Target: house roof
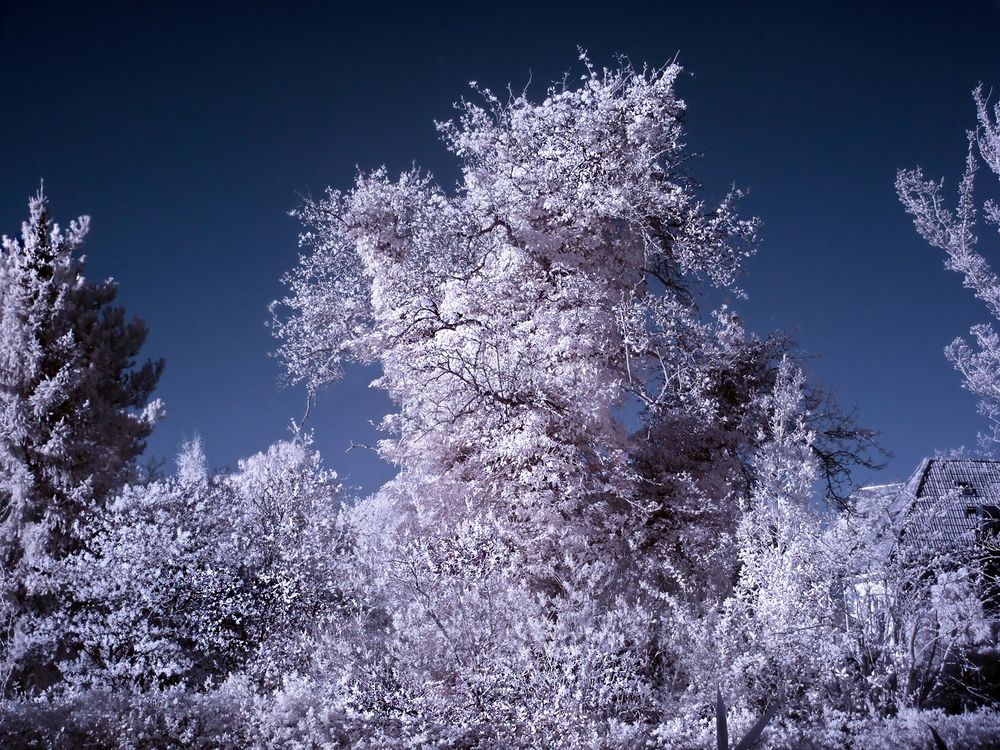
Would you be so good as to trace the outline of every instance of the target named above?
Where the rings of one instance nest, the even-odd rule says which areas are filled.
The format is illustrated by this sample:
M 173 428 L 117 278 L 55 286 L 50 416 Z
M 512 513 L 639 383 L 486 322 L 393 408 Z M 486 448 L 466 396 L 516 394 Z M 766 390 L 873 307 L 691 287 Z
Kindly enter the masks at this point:
M 1000 519 L 1000 461 L 969 459 L 940 459 L 936 458 L 923 461 L 889 506 L 888 510 L 898 528 L 906 524 L 903 534 L 933 547 L 949 546 L 962 541 L 974 542 L 977 531 L 982 528 L 984 520 L 995 521 Z

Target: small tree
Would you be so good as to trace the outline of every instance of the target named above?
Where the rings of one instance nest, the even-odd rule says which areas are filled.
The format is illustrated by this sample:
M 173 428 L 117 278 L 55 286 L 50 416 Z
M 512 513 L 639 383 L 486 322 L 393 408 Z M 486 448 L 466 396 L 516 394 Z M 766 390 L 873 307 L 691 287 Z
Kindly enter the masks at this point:
M 128 690 L 159 689 L 179 684 L 194 689 L 244 669 L 266 684 L 278 683 L 304 660 L 310 635 L 349 598 L 342 592 L 348 577 L 343 572 L 347 535 L 340 517 L 336 474 L 323 469 L 318 454 L 309 450 L 309 436 L 301 435 L 295 441 L 275 443 L 267 451 L 240 462 L 237 473 L 210 474 L 198 441 L 187 444 L 179 454 L 177 477 L 123 488 L 94 519 L 86 549 L 67 558 L 58 568 L 60 580 L 73 589 L 78 603 L 72 618 L 53 626 L 67 629 L 79 647 L 72 658 L 61 664 L 68 687 L 94 686 Z
M 920 169 L 900 170 L 897 175 L 896 188 L 903 206 L 913 219 L 917 232 L 931 245 L 946 252 L 945 268 L 963 274 L 963 285 L 985 304 L 993 317 L 1000 320 L 1000 280 L 987 261 L 976 249 L 980 239 L 976 229 L 978 211 L 974 194 L 974 178 L 981 162 L 1000 181 L 1000 104 L 993 105 L 992 112 L 980 85 L 973 93 L 979 127 L 968 132 L 968 151 L 965 171 L 959 185 L 957 207 L 954 211 L 950 210 L 943 195 L 943 181 L 926 180 Z M 972 326 L 971 332 L 976 341 L 976 347 L 957 337 L 946 349 L 947 356 L 963 376 L 963 386 L 979 397 L 979 411 L 992 423 L 992 433 L 981 437 L 985 443 L 1000 441 L 1000 335 L 990 323 Z M 986 200 L 981 207 L 987 223 L 1000 232 L 1000 206 L 994 200 Z
M 869 496 L 853 513 L 843 515 L 826 539 L 845 576 L 844 641 L 856 708 L 873 716 L 889 716 L 905 708 L 945 707 L 952 710 L 993 701 L 988 669 L 995 643 L 998 620 L 983 603 L 980 554 L 963 540 L 929 533 L 961 498 L 940 498 L 931 508 L 912 508 L 902 521 L 886 511 L 895 494 Z
M 80 546 L 79 523 L 120 482 L 127 467 L 141 453 L 161 409 L 158 401 L 148 401 L 164 366 L 162 361 L 149 361 L 136 369 L 134 360 L 146 336 L 146 328 L 138 318 L 127 322 L 123 308 L 113 306 L 118 286 L 113 281 L 89 282 L 83 278 L 84 258 L 78 254 L 88 230 L 87 216 L 72 222 L 66 232 L 50 220 L 45 196 L 41 192 L 29 202 L 29 218 L 22 226 L 20 241 L 3 236 L 0 257 L 0 563 L 3 575 L 6 634 L 0 642 L 8 662 L 31 641 L 22 614 L 43 614 L 56 604 L 37 589 L 36 573 Z

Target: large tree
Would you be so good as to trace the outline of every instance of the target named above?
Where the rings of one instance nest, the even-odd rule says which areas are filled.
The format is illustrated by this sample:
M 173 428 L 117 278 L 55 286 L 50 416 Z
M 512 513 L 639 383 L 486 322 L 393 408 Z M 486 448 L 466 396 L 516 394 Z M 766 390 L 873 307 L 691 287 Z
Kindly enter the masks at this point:
M 753 337 L 725 305 L 706 315 L 697 303 L 700 292 L 741 296 L 735 280 L 756 239 L 756 221 L 738 216 L 735 191 L 710 206 L 688 171 L 690 156 L 683 143 L 684 106 L 674 87 L 681 68 L 597 70 L 586 62 L 581 82 L 553 86 L 540 104 L 521 94 L 502 100 L 481 89 L 482 104 L 462 103 L 460 119 L 439 126 L 447 148 L 458 158 L 462 181 L 450 193 L 416 170 L 391 181 L 383 169 L 360 177 L 351 192 L 332 191 L 301 208 L 306 252 L 287 280 L 291 293 L 276 308 L 276 329 L 289 375 L 315 393 L 350 361 L 377 364 L 398 412 L 386 418 L 382 455 L 400 466 L 400 474 L 359 510 L 377 539 L 373 579 L 390 626 L 365 633 L 353 648 L 337 647 L 349 683 L 366 687 L 329 700 L 407 724 L 415 715 L 454 738 L 509 733 L 572 746 L 601 745 L 610 723 L 624 722 L 622 743 L 637 742 L 649 716 L 667 713 L 679 694 L 669 687 L 692 679 L 677 657 L 684 648 L 669 620 L 679 607 L 710 610 L 730 591 L 737 573 L 736 535 L 740 516 L 753 500 L 759 450 L 775 438 L 767 405 L 788 341 Z
M 65 231 L 50 220 L 45 196 L 41 192 L 29 201 L 29 219 L 23 223 L 20 240 L 4 236 L 0 256 L 0 560 L 4 585 L 5 615 L 13 621 L 4 642 L 11 650 L 25 632 L 23 613 L 52 605 L 33 588 L 34 573 L 79 547 L 81 521 L 124 477 L 124 472 L 141 452 L 162 407 L 149 399 L 163 368 L 163 361 L 150 361 L 137 367 L 135 359 L 147 333 L 141 320 L 127 320 L 123 309 L 113 305 L 118 287 L 112 279 L 94 283 L 83 278 L 84 259 L 80 252 L 90 222 L 86 216 L 72 222 Z
M 306 204 L 300 215 L 309 228 L 303 242 L 313 249 L 288 280 L 292 290 L 277 328 L 290 374 L 315 389 L 337 376 L 344 360 L 379 363 L 384 374 L 377 382 L 400 406 L 384 425 L 396 436 L 380 445 L 383 455 L 403 468 L 393 488 L 438 522 L 458 521 L 470 511 L 496 513 L 515 527 L 526 571 L 538 585 L 559 588 L 554 562 L 566 554 L 592 554 L 590 543 L 631 515 L 630 523 L 648 523 L 648 509 L 679 488 L 666 488 L 657 473 L 685 474 L 684 494 L 706 490 L 716 499 L 728 493 L 737 474 L 736 446 L 727 435 L 744 428 L 741 411 L 764 381 L 773 349 L 747 338 L 728 311 L 702 322 L 691 291 L 705 283 L 730 290 L 755 235 L 755 222 L 737 216 L 732 193 L 710 210 L 686 172 L 687 154 L 682 141 L 684 106 L 674 91 L 679 66 L 650 72 L 590 70 L 578 87 L 554 87 L 540 105 L 520 96 L 504 102 L 483 90 L 484 105 L 465 104 L 460 120 L 440 126 L 446 145 L 460 160 L 463 182 L 451 196 L 417 171 L 392 182 L 382 170 L 360 178 L 354 190 Z

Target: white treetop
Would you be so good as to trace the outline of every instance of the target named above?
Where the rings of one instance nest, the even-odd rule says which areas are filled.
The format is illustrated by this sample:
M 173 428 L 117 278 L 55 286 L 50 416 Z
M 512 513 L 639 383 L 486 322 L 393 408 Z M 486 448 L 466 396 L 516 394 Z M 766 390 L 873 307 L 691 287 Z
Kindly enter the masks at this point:
M 964 286 L 985 304 L 993 317 L 1000 320 L 1000 280 L 978 248 L 980 237 L 976 228 L 978 211 L 974 193 L 974 180 L 981 161 L 995 178 L 1000 180 L 1000 102 L 990 107 L 981 86 L 973 92 L 978 127 L 968 133 L 969 145 L 965 171 L 959 184 L 957 206 L 953 211 L 943 195 L 943 181 L 926 180 L 920 169 L 901 170 L 897 176 L 896 188 L 903 206 L 912 217 L 917 231 L 931 245 L 946 252 L 945 268 L 962 274 Z M 976 343 L 975 348 L 962 338 L 957 338 L 946 348 L 946 354 L 964 378 L 963 386 L 979 397 L 979 410 L 992 424 L 992 434 L 983 437 L 987 440 L 1000 441 L 1000 337 L 992 324 L 978 324 L 970 329 Z M 989 199 L 982 204 L 982 212 L 988 225 L 1000 233 L 1000 205 Z
M 383 455 L 403 467 L 397 486 L 424 510 L 448 518 L 464 517 L 469 507 L 528 524 L 523 541 L 545 558 L 568 526 L 581 533 L 595 515 L 606 520 L 610 507 L 644 506 L 635 452 L 661 424 L 684 414 L 697 421 L 726 408 L 711 392 L 747 344 L 728 313 L 705 325 L 692 302 L 692 290 L 702 282 L 730 288 L 754 238 L 755 223 L 735 214 L 735 192 L 709 209 L 684 171 L 689 157 L 682 142 L 684 105 L 674 92 L 679 66 L 638 72 L 628 68 L 602 72 L 588 66 L 578 86 L 554 86 L 540 104 L 520 95 L 504 101 L 478 88 L 485 104 L 462 103 L 460 119 L 439 126 L 448 149 L 461 161 L 462 183 L 450 195 L 415 170 L 392 182 L 382 170 L 359 177 L 354 190 L 307 203 L 299 213 L 308 228 L 302 242 L 310 250 L 287 280 L 291 291 L 276 325 L 289 375 L 315 390 L 338 376 L 343 361 L 378 362 L 384 374 L 375 384 L 387 390 L 400 407 L 383 425 L 396 436 L 380 444 Z M 637 411 L 638 432 L 624 413 Z

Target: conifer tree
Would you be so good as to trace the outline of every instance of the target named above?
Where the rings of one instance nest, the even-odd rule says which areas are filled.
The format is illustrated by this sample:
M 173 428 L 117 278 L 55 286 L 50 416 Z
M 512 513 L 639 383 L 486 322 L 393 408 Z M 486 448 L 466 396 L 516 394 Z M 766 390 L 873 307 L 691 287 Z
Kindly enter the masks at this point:
M 75 219 L 65 231 L 50 219 L 46 197 L 41 191 L 29 201 L 29 219 L 22 224 L 20 240 L 3 236 L 0 254 L 0 555 L 7 636 L 3 645 L 8 666 L 29 628 L 24 616 L 53 609 L 52 594 L 41 596 L 37 573 L 80 546 L 80 521 L 120 483 L 132 461 L 140 454 L 162 408 L 160 402 L 149 399 L 163 369 L 163 361 L 149 361 L 137 367 L 134 360 L 147 334 L 141 319 L 126 320 L 125 310 L 114 305 L 118 285 L 111 279 L 92 283 L 83 277 L 85 259 L 79 252 L 88 230 L 89 217 Z

